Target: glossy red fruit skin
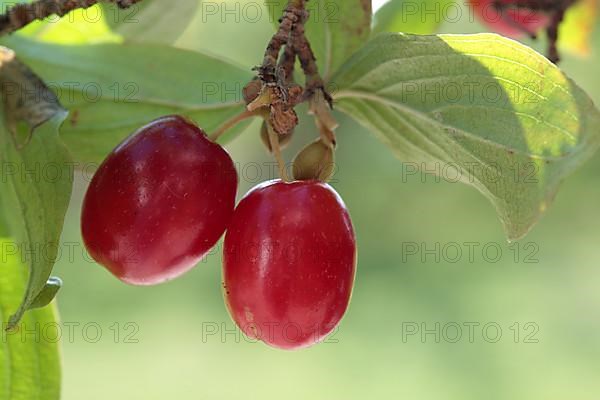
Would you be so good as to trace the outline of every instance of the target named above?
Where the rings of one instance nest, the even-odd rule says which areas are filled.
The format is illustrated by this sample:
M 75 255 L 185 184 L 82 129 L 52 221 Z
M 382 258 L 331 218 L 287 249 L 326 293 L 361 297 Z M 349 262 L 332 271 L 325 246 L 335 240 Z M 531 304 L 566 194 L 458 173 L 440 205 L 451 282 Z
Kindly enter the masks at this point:
M 175 278 L 190 269 L 213 247 L 224 232 L 233 214 L 238 181 L 235 167 L 228 153 L 217 144 L 211 142 L 197 126 L 180 116 L 167 116 L 154 121 L 138 130 L 112 151 L 96 172 L 84 198 L 81 220 L 82 237 L 89 254 L 118 278 L 126 283 L 136 285 L 153 285 Z
M 260 340 L 273 347 L 291 350 L 310 346 L 323 340 L 339 323 L 349 305 L 356 268 L 356 242 L 350 217 L 341 198 L 328 184 L 312 181 L 300 181 L 287 183 L 277 180 L 258 185 L 243 198 L 237 207 L 225 237 L 224 252 L 224 285 L 226 302 L 232 318 L 247 336 Z
M 526 9 L 507 8 L 501 12 L 494 5 L 494 0 L 469 0 L 469 2 L 479 20 L 485 25 L 491 28 L 493 31 L 502 35 L 517 39 L 525 37 L 528 31 L 530 33 L 535 34 L 549 25 L 550 20 L 546 14 Z M 508 6 L 514 2 L 514 0 L 501 0 L 501 3 Z

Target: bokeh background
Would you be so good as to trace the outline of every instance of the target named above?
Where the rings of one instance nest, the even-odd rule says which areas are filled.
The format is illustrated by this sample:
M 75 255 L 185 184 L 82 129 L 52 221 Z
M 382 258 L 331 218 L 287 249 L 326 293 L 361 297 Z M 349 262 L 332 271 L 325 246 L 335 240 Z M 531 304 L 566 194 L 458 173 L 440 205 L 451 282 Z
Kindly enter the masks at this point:
M 62 241 L 74 249 L 73 256 L 62 255 L 55 271 L 65 282 L 58 301 L 63 327 L 64 400 L 145 399 L 261 399 L 312 400 L 391 398 L 432 399 L 566 399 L 591 400 L 600 397 L 600 211 L 600 153 L 565 182 L 549 212 L 525 239 L 509 246 L 491 204 L 472 188 L 412 172 L 372 135 L 347 118 L 340 116 L 338 167 L 333 183 L 351 211 L 359 243 L 358 273 L 351 306 L 338 331 L 324 343 L 300 352 L 282 352 L 245 339 L 235 328 L 226 311 L 221 292 L 221 259 L 218 249 L 183 278 L 156 287 L 140 288 L 126 286 L 84 256 L 79 230 L 80 203 L 88 181 L 79 173 Z M 272 28 L 266 16 L 257 22 L 199 15 L 176 45 L 206 51 L 248 67 L 258 64 Z M 240 167 L 240 195 L 260 181 L 272 178 L 270 167 L 255 168 L 271 161 L 258 139 L 258 123 L 254 123 L 227 147 Z M 562 67 L 600 104 L 600 30 L 595 31 L 593 55 L 583 60 L 566 54 Z M 288 159 L 316 134 L 311 122 L 305 118 L 287 154 Z M 443 23 L 440 31 L 455 33 L 486 31 L 482 26 L 464 17 L 459 23 Z M 406 252 L 408 247 L 417 248 L 417 255 Z M 543 51 L 545 42 L 533 46 Z

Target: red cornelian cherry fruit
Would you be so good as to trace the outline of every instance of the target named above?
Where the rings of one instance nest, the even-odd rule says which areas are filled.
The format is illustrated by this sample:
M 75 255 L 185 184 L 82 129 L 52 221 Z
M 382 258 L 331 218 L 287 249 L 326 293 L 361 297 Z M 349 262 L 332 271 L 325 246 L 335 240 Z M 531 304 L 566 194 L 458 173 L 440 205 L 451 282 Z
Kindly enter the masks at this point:
M 323 340 L 340 322 L 349 304 L 354 280 L 356 264 L 356 243 L 351 221 L 344 203 L 332 187 L 317 181 L 297 181 L 289 183 L 277 180 L 258 185 L 243 198 L 236 209 L 225 237 L 224 252 L 224 285 L 226 302 L 232 318 L 246 335 L 274 347 L 291 350 L 310 346 Z
M 469 2 L 479 20 L 494 31 L 502 35 L 518 39 L 528 35 L 535 35 L 550 24 L 550 18 L 542 12 L 524 8 L 513 7 L 517 0 L 469 0 Z
M 219 145 L 210 141 L 204 132 L 194 124 L 181 116 L 167 116 L 151 122 L 130 136 L 111 152 L 94 175 L 84 199 L 81 220 L 82 234 L 86 248 L 92 257 L 123 282 L 136 285 L 153 285 L 177 277 L 190 269 L 213 247 L 224 232 L 233 214 L 238 181 L 234 164 L 227 152 Z

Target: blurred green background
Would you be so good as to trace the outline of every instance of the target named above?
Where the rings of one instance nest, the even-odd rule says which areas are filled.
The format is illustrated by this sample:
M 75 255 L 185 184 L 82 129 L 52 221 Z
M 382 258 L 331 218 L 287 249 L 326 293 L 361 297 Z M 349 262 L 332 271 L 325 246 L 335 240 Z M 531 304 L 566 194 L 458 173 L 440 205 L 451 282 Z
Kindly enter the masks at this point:
M 221 260 L 218 250 L 184 277 L 156 287 L 140 288 L 126 286 L 84 257 L 79 230 L 80 205 L 87 181 L 79 173 L 62 241 L 75 250 L 73 258 L 63 254 L 55 271 L 65 282 L 58 301 L 63 324 L 64 400 L 147 399 L 358 399 L 383 398 L 440 399 L 598 399 L 600 392 L 600 267 L 600 154 L 567 180 L 546 216 L 523 241 L 509 246 L 491 204 L 472 188 L 409 172 L 372 134 L 340 115 L 338 170 L 333 184 L 350 208 L 359 244 L 358 274 L 351 306 L 338 331 L 327 342 L 299 352 L 284 352 L 248 341 L 235 331 L 221 295 Z M 265 15 L 257 22 L 214 17 L 196 20 L 178 41 L 178 46 L 204 50 L 248 67 L 259 64 L 264 47 L 273 30 Z M 270 166 L 254 167 L 271 161 L 258 140 L 258 124 L 254 124 L 227 147 L 241 170 L 240 196 L 260 181 L 272 178 Z M 583 60 L 566 54 L 562 67 L 600 104 L 600 34 L 597 29 L 592 57 Z M 311 121 L 305 119 L 286 155 L 288 159 L 316 134 Z M 445 23 L 440 30 L 455 33 L 486 31 L 465 17 L 460 23 Z M 439 333 L 407 335 L 407 328 L 422 327 Z M 411 256 L 405 250 L 416 245 L 421 251 Z M 477 243 L 471 256 L 465 243 Z M 439 259 L 423 250 L 436 248 Z M 456 325 L 462 328 L 462 336 L 456 340 Z M 454 262 L 457 247 L 464 253 Z M 543 51 L 545 42 L 534 45 Z M 470 338 L 468 324 L 474 327 Z

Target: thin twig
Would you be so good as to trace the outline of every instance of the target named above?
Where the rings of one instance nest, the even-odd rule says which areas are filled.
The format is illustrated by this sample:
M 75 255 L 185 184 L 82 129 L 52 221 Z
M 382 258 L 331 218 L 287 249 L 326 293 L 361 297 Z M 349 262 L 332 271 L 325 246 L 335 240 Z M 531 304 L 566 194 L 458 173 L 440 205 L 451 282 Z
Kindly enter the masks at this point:
M 294 46 L 294 51 L 297 55 L 300 61 L 301 66 L 307 78 L 307 82 L 311 80 L 315 80 L 318 76 L 318 69 L 313 51 L 305 35 L 305 29 L 304 25 L 307 21 L 309 17 L 309 12 L 303 9 L 299 15 L 300 19 L 297 24 L 294 25 L 292 29 L 290 41 L 291 45 Z
M 550 61 L 556 64 L 560 61 L 560 56 L 558 51 L 558 47 L 559 27 L 563 20 L 567 9 L 560 9 L 555 11 L 552 17 L 550 24 L 547 29 L 547 34 L 549 43 L 548 46 L 548 52 L 547 56 Z
M 279 29 L 273 36 L 269 42 L 266 49 L 262 65 L 258 69 L 259 75 L 263 82 L 270 84 L 276 83 L 278 81 L 276 72 L 276 67 L 281 49 L 288 41 L 292 28 L 299 18 L 297 14 L 299 9 L 295 3 L 302 3 L 303 8 L 303 1 L 293 0 L 288 4 L 280 21 Z
M 289 39 L 279 62 L 278 67 L 283 75 L 283 80 L 284 84 L 289 85 L 294 82 L 294 75 L 293 77 L 295 63 L 296 59 L 296 54 L 293 48 L 290 44 Z
M 38 0 L 31 3 L 19 4 L 13 6 L 7 9 L 6 13 L 0 15 L 0 35 L 8 34 L 16 31 L 36 20 L 42 20 L 52 15 L 57 15 L 61 17 L 73 10 L 78 9 L 86 9 L 100 2 L 114 3 L 120 8 L 124 9 L 129 7 L 142 0 Z

